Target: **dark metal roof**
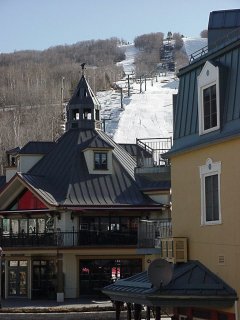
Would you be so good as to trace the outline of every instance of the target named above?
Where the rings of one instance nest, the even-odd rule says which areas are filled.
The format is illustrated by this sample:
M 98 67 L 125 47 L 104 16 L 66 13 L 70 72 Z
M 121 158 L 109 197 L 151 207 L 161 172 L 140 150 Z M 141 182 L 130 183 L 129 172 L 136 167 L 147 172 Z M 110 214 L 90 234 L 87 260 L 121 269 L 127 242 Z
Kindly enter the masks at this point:
M 132 157 L 109 137 L 103 132 L 96 130 L 88 130 L 72 129 L 65 133 L 58 141 L 53 149 L 45 156 L 26 174 L 19 174 L 20 178 L 22 179 L 42 197 L 45 201 L 51 205 L 68 206 L 139 206 L 160 206 L 142 194 L 138 187 L 134 177 L 134 168 L 136 164 Z M 84 150 L 90 146 L 93 147 L 93 140 L 95 148 L 111 147 L 113 155 L 113 174 L 89 174 L 84 154 Z
M 89 148 L 96 149 L 94 148 L 98 149 L 105 148 L 110 149 L 108 148 L 113 149 L 112 145 L 109 144 L 109 143 L 102 139 L 97 135 L 96 137 L 95 135 L 89 143 L 87 147 Z
M 23 147 L 22 147 L 18 153 L 21 154 L 46 154 L 52 150 L 56 143 L 56 142 L 38 141 L 30 141 Z
M 20 149 L 19 147 L 16 147 L 12 149 L 6 151 L 6 154 L 17 155 L 19 153 Z
M 147 305 L 164 306 L 195 306 L 193 305 L 201 306 L 213 304 L 214 306 L 232 305 L 237 298 L 236 291 L 229 286 L 220 278 L 198 261 L 189 261 L 185 263 L 174 264 L 172 280 L 166 285 L 160 288 L 154 288 L 147 276 L 147 271 L 136 275 L 132 277 L 120 280 L 108 286 L 104 287 L 102 291 L 112 299 L 115 300 L 127 302 L 143 303 Z
M 211 143 L 220 139 L 225 139 L 240 133 L 240 51 L 240 40 L 239 40 L 212 53 L 209 53 L 187 67 L 179 73 L 180 83 L 176 102 L 173 109 L 174 127 L 174 141 L 172 149 L 168 154 L 170 155 L 176 152 L 198 147 L 203 144 Z M 207 61 L 219 66 L 220 78 L 219 80 L 220 84 L 220 122 L 221 126 L 220 130 L 214 131 L 203 135 L 199 135 L 198 118 L 198 95 L 197 78 L 206 62 Z
M 136 158 L 138 154 L 141 158 L 152 158 L 152 153 L 149 152 L 140 146 L 136 144 L 128 144 L 120 143 L 120 146 L 126 150 L 130 155 Z
M 143 176 L 136 174 L 136 180 L 139 186 L 139 187 L 142 191 L 161 190 L 170 190 L 171 186 L 171 182 L 169 178 L 169 180 L 162 180 L 160 176 L 158 180 L 155 180 L 149 179 L 145 176 Z
M 94 105 L 99 107 L 100 109 L 100 104 L 97 98 L 94 94 L 86 79 L 84 75 L 82 75 L 78 84 L 70 100 L 69 101 L 68 105 L 79 105 L 84 104 L 85 106 L 90 105 Z M 87 95 L 86 96 L 82 96 L 80 92 L 80 90 L 81 88 L 86 89 L 87 93 Z
M 2 189 L 6 183 L 6 176 L 0 176 L 0 189 Z

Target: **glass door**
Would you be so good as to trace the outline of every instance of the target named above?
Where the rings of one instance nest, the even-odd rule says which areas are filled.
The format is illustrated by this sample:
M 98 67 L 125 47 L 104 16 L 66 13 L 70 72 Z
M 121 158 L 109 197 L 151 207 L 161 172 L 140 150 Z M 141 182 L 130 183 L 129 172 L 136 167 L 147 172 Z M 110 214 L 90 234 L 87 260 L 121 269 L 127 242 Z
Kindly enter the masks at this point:
M 17 260 L 13 261 L 9 261 L 8 280 L 8 292 L 9 296 L 27 296 L 28 290 L 28 282 L 27 280 L 28 278 L 27 261 L 20 261 Z

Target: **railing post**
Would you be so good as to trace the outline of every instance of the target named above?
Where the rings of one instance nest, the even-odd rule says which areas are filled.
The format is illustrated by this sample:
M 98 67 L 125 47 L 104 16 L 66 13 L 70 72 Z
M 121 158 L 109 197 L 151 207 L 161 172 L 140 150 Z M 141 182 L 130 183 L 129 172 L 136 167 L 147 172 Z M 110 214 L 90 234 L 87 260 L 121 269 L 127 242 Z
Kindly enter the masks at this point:
M 75 241 L 74 236 L 75 238 L 75 234 L 74 230 L 75 230 L 73 225 L 72 230 L 72 245 L 74 246 L 75 245 Z

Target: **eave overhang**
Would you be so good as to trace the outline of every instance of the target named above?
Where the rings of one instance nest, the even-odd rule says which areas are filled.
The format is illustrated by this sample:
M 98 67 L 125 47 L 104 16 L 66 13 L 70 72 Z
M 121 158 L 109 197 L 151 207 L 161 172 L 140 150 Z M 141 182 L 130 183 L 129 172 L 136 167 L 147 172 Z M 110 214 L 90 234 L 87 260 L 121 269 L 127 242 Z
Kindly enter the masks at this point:
M 68 210 L 79 212 L 92 211 L 106 211 L 121 210 L 140 211 L 144 211 L 149 210 L 158 211 L 164 208 L 169 207 L 168 205 L 160 204 L 159 205 L 149 206 L 134 206 L 126 205 L 106 206 L 71 206 L 61 207 L 60 205 L 59 209 L 63 209 L 64 208 Z
M 240 138 L 240 129 L 230 132 L 222 133 L 218 136 L 206 137 L 206 140 L 198 143 L 199 144 L 190 144 L 183 147 L 180 146 L 176 148 L 174 148 L 174 143 L 172 149 L 168 152 L 161 155 L 163 159 L 171 159 L 172 157 L 192 151 L 202 149 L 200 148 L 205 148 L 209 146 L 218 144 L 232 140 Z
M 233 306 L 234 302 L 238 300 L 235 296 L 230 297 L 208 296 L 203 297 L 201 296 L 188 296 L 190 295 L 182 296 L 171 296 L 173 295 L 164 296 L 151 294 L 131 293 L 122 292 L 114 293 L 110 291 L 103 289 L 102 292 L 108 296 L 114 301 L 120 301 L 128 303 L 133 303 L 140 304 L 148 306 L 157 307 L 202 307 L 208 308 L 209 306 L 216 307 L 222 307 L 227 308 Z

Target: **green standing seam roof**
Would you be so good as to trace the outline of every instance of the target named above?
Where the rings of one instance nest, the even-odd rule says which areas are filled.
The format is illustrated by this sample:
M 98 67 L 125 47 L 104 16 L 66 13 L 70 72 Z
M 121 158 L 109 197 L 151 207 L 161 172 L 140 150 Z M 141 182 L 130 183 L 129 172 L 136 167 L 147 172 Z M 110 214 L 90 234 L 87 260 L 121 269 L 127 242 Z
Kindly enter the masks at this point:
M 128 278 L 119 280 L 114 283 L 103 288 L 102 292 L 109 296 L 112 300 L 135 303 L 139 303 L 151 306 L 207 306 L 211 305 L 220 306 L 232 306 L 237 299 L 236 291 L 227 284 L 219 277 L 213 273 L 200 262 L 191 260 L 185 263 L 174 264 L 172 280 L 166 285 L 159 288 L 154 287 L 148 278 L 147 271 L 141 273 Z

